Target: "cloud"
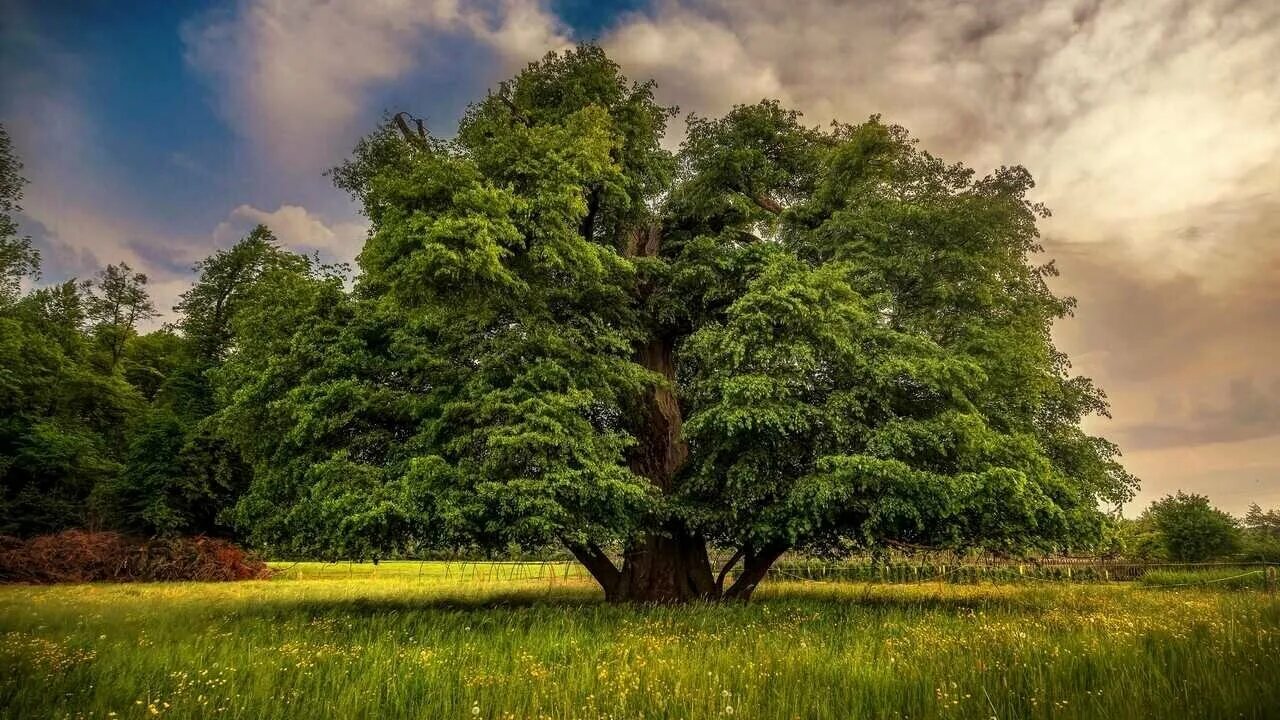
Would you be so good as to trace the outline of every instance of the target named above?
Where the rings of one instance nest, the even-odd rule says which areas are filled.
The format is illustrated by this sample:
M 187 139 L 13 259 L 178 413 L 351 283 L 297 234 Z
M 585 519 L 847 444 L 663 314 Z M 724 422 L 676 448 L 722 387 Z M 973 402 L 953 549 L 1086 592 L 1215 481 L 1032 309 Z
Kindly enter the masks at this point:
M 273 211 L 265 211 L 249 205 L 240 205 L 232 210 L 227 219 L 217 225 L 212 234 L 213 243 L 220 248 L 230 246 L 245 236 L 258 224 L 267 225 L 284 246 L 302 252 L 320 252 L 329 259 L 350 262 L 360 250 L 367 235 L 369 225 L 364 221 L 351 221 L 328 224 L 305 208 L 294 205 L 283 205 Z
M 31 238 L 33 247 L 39 251 L 41 260 L 41 284 L 59 283 L 72 278 L 88 278 L 105 265 L 97 257 L 91 248 L 66 241 L 44 224 L 25 214 L 20 214 L 18 218 L 22 231 Z
M 554 16 L 533 0 L 504 0 L 475 3 L 441 0 L 340 3 L 312 0 L 245 0 L 229 11 L 216 11 L 182 27 L 187 62 L 212 80 L 221 106 L 231 123 L 273 162 L 308 171 L 329 166 L 350 144 L 354 122 L 368 114 L 371 91 L 409 73 L 424 58 L 447 65 L 449 57 L 431 57 L 431 46 L 458 37 L 490 47 L 509 64 L 526 61 L 567 44 L 566 34 Z
M 1229 287 L 1217 287 L 1215 280 L 1186 273 L 1163 276 L 1146 273 L 1141 258 L 1120 245 L 1068 243 L 1052 237 L 1047 243 L 1064 271 L 1054 286 L 1079 298 L 1077 317 L 1058 325 L 1058 343 L 1072 352 L 1075 370 L 1098 380 L 1110 392 L 1116 418 L 1109 428 L 1126 448 L 1149 448 L 1229 442 L 1280 435 L 1280 368 L 1274 362 L 1280 351 L 1280 246 L 1256 249 L 1250 271 L 1238 273 Z M 1259 413 L 1260 404 L 1277 408 L 1277 414 Z
M 784 3 L 707 0 L 661 4 L 648 14 L 628 17 L 604 39 L 632 76 L 657 78 L 661 96 L 698 112 L 720 113 L 730 105 L 775 95 L 805 111 L 812 122 L 855 121 L 875 112 L 907 126 L 932 150 L 982 169 L 1010 163 L 1026 164 L 1040 180 L 1039 196 L 1060 216 L 1047 226 L 1081 241 L 1122 241 L 1160 266 L 1152 272 L 1219 271 L 1241 228 L 1263 213 L 1255 199 L 1272 197 L 1280 185 L 1280 76 L 1273 69 L 1280 55 L 1280 4 L 1182 0 L 970 3 L 945 0 L 873 0 L 851 4 L 834 0 L 794 0 Z
M 1225 402 L 1219 400 L 1193 399 L 1188 405 L 1179 403 L 1180 398 L 1164 402 L 1162 418 L 1130 428 L 1125 434 L 1130 446 L 1136 448 L 1163 448 L 1233 442 L 1265 438 L 1280 434 L 1280 377 L 1261 384 L 1253 378 L 1235 378 L 1226 382 Z

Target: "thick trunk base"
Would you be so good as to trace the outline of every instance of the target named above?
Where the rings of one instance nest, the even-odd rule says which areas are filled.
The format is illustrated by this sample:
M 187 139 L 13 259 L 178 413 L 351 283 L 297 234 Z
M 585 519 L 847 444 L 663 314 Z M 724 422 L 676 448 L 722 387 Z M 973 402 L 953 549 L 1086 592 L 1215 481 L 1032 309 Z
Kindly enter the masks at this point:
M 611 602 L 680 603 L 698 600 L 713 600 L 719 597 L 705 543 L 701 538 L 673 529 L 663 534 L 650 534 L 635 541 L 626 551 L 618 580 L 612 589 L 606 587 L 606 596 Z
M 742 549 L 715 575 L 703 537 L 672 527 L 661 533 L 652 533 L 636 539 L 624 553 L 622 569 L 618 569 L 604 553 L 594 546 L 569 545 L 570 549 L 600 584 L 608 601 L 618 603 L 675 604 L 691 602 L 747 601 L 765 578 L 771 566 L 786 549 L 783 545 L 774 545 L 759 549 Z M 735 571 L 731 584 L 725 586 L 731 571 Z

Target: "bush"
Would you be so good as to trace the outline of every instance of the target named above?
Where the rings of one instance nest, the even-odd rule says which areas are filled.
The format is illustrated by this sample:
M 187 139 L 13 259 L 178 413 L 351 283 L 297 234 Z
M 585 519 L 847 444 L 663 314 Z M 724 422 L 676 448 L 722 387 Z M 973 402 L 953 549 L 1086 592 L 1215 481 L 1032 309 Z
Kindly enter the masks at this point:
M 53 583 L 196 580 L 201 581 L 227 581 L 265 578 L 271 574 L 265 563 L 228 541 L 204 536 L 145 540 L 116 533 L 71 530 L 24 540 L 0 536 L 0 582 Z
M 1197 562 L 1233 555 L 1240 548 L 1240 535 L 1237 522 L 1233 517 L 1211 505 L 1207 496 L 1178 492 L 1152 503 L 1139 519 L 1139 524 L 1156 534 L 1167 558 L 1174 561 Z

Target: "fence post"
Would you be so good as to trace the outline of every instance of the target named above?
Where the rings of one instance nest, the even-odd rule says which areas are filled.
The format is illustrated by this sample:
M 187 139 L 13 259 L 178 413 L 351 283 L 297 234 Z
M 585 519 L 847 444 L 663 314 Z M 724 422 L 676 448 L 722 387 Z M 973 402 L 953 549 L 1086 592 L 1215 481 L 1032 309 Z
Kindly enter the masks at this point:
M 1277 570 L 1275 566 L 1270 565 L 1265 569 L 1266 586 L 1268 593 L 1275 595 L 1277 588 Z

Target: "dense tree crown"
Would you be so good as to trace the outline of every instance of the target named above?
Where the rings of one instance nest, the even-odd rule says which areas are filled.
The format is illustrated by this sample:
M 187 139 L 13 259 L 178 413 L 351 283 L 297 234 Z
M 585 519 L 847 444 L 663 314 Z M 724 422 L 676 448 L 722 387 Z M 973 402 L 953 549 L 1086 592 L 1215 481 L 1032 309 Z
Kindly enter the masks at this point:
M 630 83 L 598 47 L 586 46 L 538 61 L 470 107 L 452 138 L 438 137 L 403 113 L 364 140 L 334 179 L 361 202 L 372 226 L 352 291 L 336 273 L 310 264 L 265 267 L 237 313 L 218 313 L 220 291 L 198 301 L 220 330 L 203 332 L 226 363 L 211 373 L 219 389 L 217 425 L 255 471 L 236 518 L 256 542 L 284 553 L 377 556 L 402 547 L 535 547 L 562 543 L 586 565 L 613 599 L 746 598 L 781 552 L 893 544 L 985 547 L 1008 552 L 1083 547 L 1099 538 L 1104 507 L 1126 501 L 1135 485 L 1111 443 L 1081 431 L 1082 417 L 1107 411 L 1102 391 L 1075 375 L 1050 338 L 1051 323 L 1073 307 L 1045 286 L 1053 264 L 1038 264 L 1037 220 L 1047 212 L 1026 198 L 1033 181 L 1020 166 L 983 176 L 922 151 L 904 129 L 878 120 L 813 128 L 774 101 L 736 107 L 721 119 L 693 117 L 677 153 L 662 144 L 675 110 L 656 103 L 653 83 Z M 734 553 L 728 567 L 711 568 L 708 543 Z

